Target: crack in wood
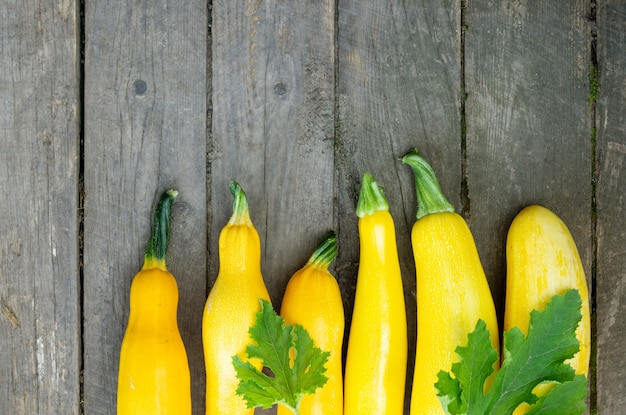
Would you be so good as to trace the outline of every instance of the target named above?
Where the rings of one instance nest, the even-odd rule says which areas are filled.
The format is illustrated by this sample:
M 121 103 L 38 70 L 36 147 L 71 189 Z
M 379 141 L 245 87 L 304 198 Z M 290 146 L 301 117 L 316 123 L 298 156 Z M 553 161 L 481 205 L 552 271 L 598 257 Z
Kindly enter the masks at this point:
M 3 304 L 1 308 L 3 313 L 7 317 L 13 328 L 19 328 L 20 326 L 19 320 L 13 310 L 8 306 Z

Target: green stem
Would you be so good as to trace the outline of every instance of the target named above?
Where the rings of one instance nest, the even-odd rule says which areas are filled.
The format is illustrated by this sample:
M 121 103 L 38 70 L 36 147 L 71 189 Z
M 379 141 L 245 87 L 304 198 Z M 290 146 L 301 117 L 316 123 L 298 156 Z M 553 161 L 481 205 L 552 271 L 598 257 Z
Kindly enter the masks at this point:
M 229 225 L 238 225 L 250 223 L 249 209 L 246 195 L 241 186 L 235 180 L 231 180 L 229 187 L 230 191 L 234 198 L 233 203 L 233 212 L 231 217 L 229 221 Z
M 407 164 L 411 167 L 415 177 L 417 200 L 418 204 L 417 219 L 419 219 L 430 214 L 449 212 L 455 212 L 454 206 L 450 204 L 442 192 L 433 169 L 421 155 L 417 149 L 413 149 L 406 154 L 401 160 L 403 163 Z
M 150 260 L 165 261 L 170 238 L 171 208 L 178 194 L 176 190 L 171 189 L 163 193 L 158 204 L 154 215 L 153 224 L 150 238 L 145 253 L 145 260 L 150 261 Z
M 369 173 L 364 173 L 360 194 L 357 206 L 357 216 L 361 218 L 365 216 L 371 215 L 378 211 L 389 211 L 389 205 L 384 195 L 384 189 L 378 185 L 378 184 Z
M 328 268 L 335 258 L 337 254 L 337 237 L 334 231 L 331 230 L 327 233 L 322 242 L 316 249 L 308 261 L 308 263 L 319 267 Z

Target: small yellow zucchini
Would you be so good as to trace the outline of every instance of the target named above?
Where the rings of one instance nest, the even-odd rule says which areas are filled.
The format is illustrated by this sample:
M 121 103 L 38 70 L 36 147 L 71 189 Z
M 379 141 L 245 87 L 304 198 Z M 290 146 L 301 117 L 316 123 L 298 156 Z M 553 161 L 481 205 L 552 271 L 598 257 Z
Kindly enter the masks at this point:
M 344 414 L 349 415 L 402 415 L 404 406 L 407 354 L 407 332 L 406 313 L 401 275 L 398 256 L 394 223 L 382 189 L 367 172 L 363 178 L 357 209 L 360 244 L 360 259 L 354 305 L 348 343 L 344 384 Z
M 468 334 L 473 331 L 479 319 L 484 320 L 489 331 L 492 345 L 499 352 L 499 339 L 497 317 L 491 292 L 470 230 L 464 219 L 458 214 L 442 193 L 432 168 L 416 149 L 403 156 L 402 161 L 411 167 L 415 176 L 418 205 L 417 219 L 413 226 L 411 236 L 416 272 L 417 302 L 417 342 L 410 414 L 415 415 L 431 415 L 444 414 L 435 386 L 439 370 L 450 371 L 452 364 L 459 360 L 455 350 L 457 346 L 466 345 Z
M 328 380 L 324 386 L 313 394 L 305 395 L 300 403 L 299 415 L 342 415 L 343 409 L 342 348 L 344 332 L 344 310 L 339 286 L 335 278 L 327 269 L 337 255 L 337 239 L 335 232 L 330 231 L 305 265 L 290 278 L 283 297 L 280 313 L 287 324 L 299 324 L 309 333 L 318 348 L 330 352 L 330 356 L 325 366 Z M 291 410 L 278 404 L 277 415 L 292 414 Z
M 518 327 L 523 333 L 527 334 L 531 311 L 543 309 L 553 296 L 563 294 L 570 289 L 578 289 L 582 302 L 581 314 L 582 318 L 576 332 L 580 345 L 580 350 L 569 362 L 577 374 L 588 374 L 591 347 L 590 310 L 587 285 L 583 266 L 575 243 L 566 225 L 556 214 L 543 206 L 531 205 L 520 211 L 514 219 L 507 234 L 506 249 L 507 273 L 504 325 L 504 330 L 508 331 L 513 327 Z M 526 413 L 528 406 L 523 404 L 513 413 L 517 415 Z M 535 392 L 539 395 L 544 394 L 539 386 Z
M 261 251 L 260 238 L 250 218 L 246 195 L 238 183 L 231 181 L 230 188 L 233 198 L 233 213 L 229 221 L 221 231 L 218 244 L 220 267 L 215 283 L 210 291 L 203 314 L 202 329 L 206 374 L 206 415 L 245 414 L 252 415 L 255 409 L 248 409 L 243 398 L 235 393 L 239 383 L 232 361 L 232 356 L 238 355 L 245 360 L 245 348 L 250 341 L 248 331 L 255 323 L 256 313 L 260 311 L 260 299 L 271 301 L 261 273 Z
M 150 240 L 147 247 L 142 268 L 133 279 L 130 290 L 130 311 L 128 323 L 121 346 L 118 380 L 117 415 L 152 415 L 191 414 L 190 373 L 186 351 L 177 324 L 178 288 L 174 276 L 168 272 L 165 259 L 170 236 L 171 206 L 177 195 L 177 191 L 169 190 L 163 194 L 156 209 Z

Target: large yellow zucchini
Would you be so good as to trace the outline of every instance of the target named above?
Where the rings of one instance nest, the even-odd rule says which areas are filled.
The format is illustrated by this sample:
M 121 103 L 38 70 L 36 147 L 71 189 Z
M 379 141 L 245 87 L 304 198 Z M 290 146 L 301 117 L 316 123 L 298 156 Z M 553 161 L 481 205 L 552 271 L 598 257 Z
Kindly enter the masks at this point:
M 407 335 L 405 303 L 397 249 L 394 222 L 388 211 L 388 204 L 381 189 L 369 174 L 365 173 L 356 213 L 359 217 L 360 257 L 354 306 L 348 344 L 344 385 L 344 414 L 349 415 L 403 415 L 407 354 Z
M 523 333 L 527 334 L 531 310 L 542 310 L 553 296 L 563 294 L 570 289 L 578 289 L 582 302 L 582 318 L 576 332 L 580 345 L 580 351 L 569 362 L 578 374 L 587 375 L 590 357 L 590 310 L 586 280 L 582 263 L 575 243 L 567 227 L 557 215 L 543 206 L 531 205 L 520 211 L 511 224 L 507 237 L 506 247 L 507 277 L 504 324 L 504 330 L 507 331 L 513 327 L 518 327 Z M 524 414 L 529 406 L 523 404 L 514 414 Z M 541 386 L 535 393 L 543 394 Z
M 177 195 L 177 191 L 169 190 L 163 194 L 156 209 L 150 240 L 146 250 L 143 267 L 136 275 L 131 283 L 130 296 L 130 312 L 129 319 L 121 347 L 118 381 L 117 408 L 117 415 L 191 415 L 190 373 L 186 351 L 177 324 L 178 289 L 175 278 L 168 272 L 165 259 L 169 241 L 170 231 L 171 206 Z
M 342 415 L 343 409 L 342 348 L 344 332 L 344 310 L 339 286 L 335 278 L 327 269 L 337 254 L 337 238 L 334 232 L 330 232 L 315 251 L 304 267 L 297 271 L 288 282 L 282 301 L 280 313 L 287 324 L 299 324 L 308 332 L 318 348 L 331 353 L 325 367 L 328 380 L 324 386 L 313 394 L 305 395 L 300 403 L 299 415 Z M 278 404 L 278 415 L 292 414 L 291 410 Z
M 452 363 L 459 361 L 455 351 L 457 346 L 467 344 L 467 336 L 475 327 L 479 319 L 485 320 L 494 350 L 499 350 L 498 324 L 492 295 L 470 230 L 464 219 L 458 214 L 442 193 L 432 168 L 417 151 L 413 150 L 401 160 L 411 167 L 415 175 L 418 205 L 417 221 L 413 225 L 411 236 L 416 270 L 418 332 L 410 414 L 415 415 L 435 415 L 444 413 L 434 385 L 439 371 L 450 371 Z
M 260 263 L 261 249 L 259 236 L 250 218 L 246 196 L 240 185 L 233 181 L 229 187 L 234 197 L 232 217 L 221 232 L 219 239 L 219 255 L 220 267 L 216 281 L 209 294 L 203 314 L 202 331 L 206 372 L 206 415 L 231 415 L 253 414 L 255 410 L 247 408 L 244 399 L 235 393 L 239 382 L 232 364 L 232 356 L 238 355 L 245 360 L 245 348 L 250 341 L 248 331 L 254 325 L 256 313 L 260 310 L 260 299 L 271 301 L 261 273 Z

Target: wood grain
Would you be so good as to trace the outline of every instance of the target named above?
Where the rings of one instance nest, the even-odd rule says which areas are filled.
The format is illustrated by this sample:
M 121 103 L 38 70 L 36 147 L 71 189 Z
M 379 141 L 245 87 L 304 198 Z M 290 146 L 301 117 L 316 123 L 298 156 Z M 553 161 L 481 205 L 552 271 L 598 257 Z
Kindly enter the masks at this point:
M 337 105 L 339 123 L 336 140 L 336 161 L 339 250 L 337 269 L 349 328 L 354 298 L 359 258 L 359 251 L 356 206 L 363 174 L 369 171 L 384 189 L 395 223 L 399 254 L 404 281 L 409 337 L 409 355 L 405 412 L 408 413 L 416 338 L 415 274 L 410 239 L 410 231 L 416 216 L 416 200 L 413 177 L 409 167 L 398 161 L 411 148 L 418 147 L 433 165 L 440 178 L 442 187 L 451 202 L 460 207 L 461 170 L 460 61 L 460 1 L 405 3 L 394 1 L 373 1 L 367 2 L 347 0 L 339 2 Z
M 610 414 L 621 413 L 626 403 L 626 364 L 624 360 L 623 346 L 626 332 L 626 229 L 623 224 L 626 219 L 626 122 L 624 109 L 626 105 L 626 84 L 623 79 L 626 72 L 626 34 L 624 23 L 626 19 L 626 3 L 618 1 L 606 1 L 598 4 L 597 19 L 598 28 L 597 41 L 599 80 L 596 121 L 597 133 L 597 268 L 596 272 L 597 354 L 597 405 L 599 414 Z
M 25 1 L 21 2 L 3 2 L 0 6 L 0 148 L 0 209 L 3 215 L 0 224 L 0 380 L 0 413 L 21 415 L 32 414 L 80 414 L 80 337 L 79 270 L 77 194 L 79 168 L 78 65 L 77 10 L 73 3 L 57 1 L 47 2 Z
M 334 56 L 334 5 L 330 1 L 313 2 L 299 1 L 286 4 L 275 1 L 218 1 L 213 3 L 213 67 L 212 94 L 213 114 L 211 160 L 210 278 L 214 280 L 219 268 L 217 241 L 219 233 L 232 213 L 232 198 L 227 190 L 230 179 L 236 179 L 247 193 L 252 220 L 260 235 L 262 247 L 262 271 L 274 305 L 278 309 L 289 276 L 304 264 L 325 233 L 334 226 L 333 212 Z
M 252 220 L 260 235 L 262 252 L 261 267 L 274 307 L 279 310 L 283 292 L 290 276 L 305 263 L 325 233 L 334 227 L 333 133 L 334 129 L 334 1 L 306 2 L 220 0 L 213 3 L 212 38 L 212 95 L 213 115 L 209 181 L 211 218 L 209 223 L 210 281 L 214 281 L 219 270 L 218 249 L 217 245 L 219 233 L 232 213 L 232 198 L 227 190 L 230 179 L 236 179 L 247 193 Z M 275 413 L 273 409 L 256 413 Z
M 587 275 L 591 277 L 592 249 L 591 222 L 592 187 L 590 175 L 592 155 L 588 76 L 590 33 L 586 20 L 586 1 L 538 3 L 526 1 L 470 1 L 466 10 L 465 66 L 467 143 L 467 165 L 466 174 L 469 198 L 468 218 L 496 301 L 497 313 L 502 324 L 505 286 L 505 238 L 513 217 L 528 204 L 541 204 L 554 211 L 568 225 L 578 246 Z
M 303 265 L 328 228 L 339 232 L 339 255 L 333 267 L 340 284 L 349 329 L 359 260 L 356 204 L 363 172 L 370 172 L 385 189 L 396 225 L 409 325 L 406 408 L 408 412 L 416 334 L 415 277 L 409 234 L 417 211 L 412 172 L 397 159 L 416 146 L 434 166 L 444 192 L 472 227 L 499 312 L 503 314 L 505 279 L 504 241 L 512 218 L 526 204 L 541 203 L 556 212 L 571 229 L 588 275 L 595 306 L 597 358 L 590 401 L 600 415 L 621 413 L 626 401 L 622 344 L 626 338 L 624 230 L 626 67 L 626 6 L 620 1 L 533 2 L 526 0 L 455 0 L 411 2 L 372 0 L 303 1 L 251 0 L 102 2 L 11 0 L 0 6 L 0 191 L 0 375 L 0 414 L 114 414 L 119 350 L 128 315 L 128 288 L 141 265 L 155 204 L 161 192 L 172 187 L 181 192 L 175 207 L 168 265 L 178 281 L 180 293 L 179 321 L 192 369 L 194 414 L 204 414 L 204 369 L 201 336 L 202 308 L 219 269 L 217 239 L 232 210 L 228 181 L 236 178 L 248 194 L 252 218 L 262 238 L 262 269 L 276 309 L 290 275 Z M 593 34 L 597 29 L 598 90 L 594 87 Z
M 206 66 L 207 4 L 199 1 L 174 2 L 162 0 L 117 3 L 87 2 L 85 14 L 86 39 L 85 50 L 85 175 L 84 376 L 85 414 L 109 414 L 115 411 L 119 349 L 128 316 L 128 298 L 131 279 L 141 267 L 155 203 L 163 190 L 174 188 L 180 192 L 173 209 L 172 236 L 168 253 L 168 268 L 177 279 L 180 296 L 178 321 L 191 365 L 194 414 L 204 413 L 204 386 L 201 317 L 206 295 Z

